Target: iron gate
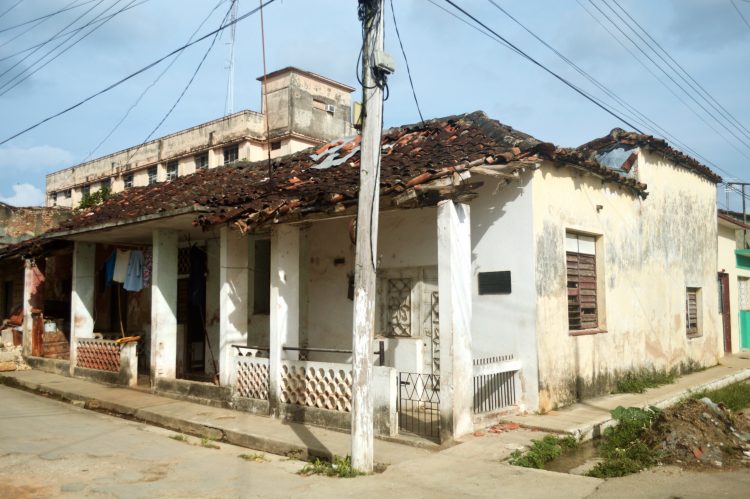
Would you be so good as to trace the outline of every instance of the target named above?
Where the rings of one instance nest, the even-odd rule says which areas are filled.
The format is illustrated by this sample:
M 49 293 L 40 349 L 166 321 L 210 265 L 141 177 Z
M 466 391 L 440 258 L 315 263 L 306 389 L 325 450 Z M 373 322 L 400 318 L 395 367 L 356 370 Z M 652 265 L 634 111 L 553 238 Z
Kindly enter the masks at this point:
M 399 372 L 398 402 L 397 407 L 398 411 L 399 429 L 430 438 L 440 438 L 440 413 L 439 406 L 440 402 L 439 381 L 439 375 L 403 372 Z

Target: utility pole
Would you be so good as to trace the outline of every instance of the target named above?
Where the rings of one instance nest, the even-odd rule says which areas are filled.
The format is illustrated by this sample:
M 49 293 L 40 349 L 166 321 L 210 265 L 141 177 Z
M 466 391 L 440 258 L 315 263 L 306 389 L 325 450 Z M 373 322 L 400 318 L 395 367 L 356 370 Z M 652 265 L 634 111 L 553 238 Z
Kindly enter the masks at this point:
M 747 211 L 746 206 L 746 195 L 745 190 L 746 186 L 750 185 L 750 182 L 742 182 L 734 181 L 732 182 L 727 182 L 726 184 L 728 189 L 738 185 L 741 187 L 741 191 L 739 192 L 742 198 L 742 202 L 743 224 L 747 225 L 748 221 Z M 743 228 L 743 234 L 742 249 L 748 249 L 747 234 L 747 229 Z M 727 202 L 727 208 L 729 211 L 729 206 Z M 732 189 L 736 192 L 736 188 Z
M 362 53 L 363 87 L 363 120 L 361 146 L 360 182 L 356 234 L 355 282 L 353 320 L 352 375 L 352 443 L 351 456 L 353 468 L 368 473 L 373 471 L 373 407 L 371 390 L 373 353 L 372 342 L 374 327 L 376 280 L 380 163 L 384 80 L 387 72 L 378 66 L 376 61 L 382 58 L 384 44 L 383 29 L 383 0 L 359 0 L 359 13 L 364 29 L 364 45 Z

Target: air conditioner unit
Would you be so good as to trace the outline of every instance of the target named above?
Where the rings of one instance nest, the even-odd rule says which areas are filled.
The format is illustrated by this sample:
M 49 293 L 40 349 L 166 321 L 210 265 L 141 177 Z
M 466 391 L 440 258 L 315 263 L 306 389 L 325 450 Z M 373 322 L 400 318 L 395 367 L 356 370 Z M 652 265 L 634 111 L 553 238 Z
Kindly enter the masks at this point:
M 335 105 L 330 104 L 326 104 L 325 109 L 325 111 L 332 114 L 335 113 Z

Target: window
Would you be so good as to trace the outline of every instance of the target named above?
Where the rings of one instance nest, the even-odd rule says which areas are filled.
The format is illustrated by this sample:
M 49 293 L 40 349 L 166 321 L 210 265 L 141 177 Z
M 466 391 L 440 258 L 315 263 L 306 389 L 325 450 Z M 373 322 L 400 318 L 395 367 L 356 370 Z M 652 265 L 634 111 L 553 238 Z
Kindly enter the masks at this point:
M 169 181 L 175 180 L 178 176 L 178 160 L 167 161 L 166 168 L 166 180 Z
M 52 192 L 50 196 L 52 206 L 56 206 L 57 204 L 57 199 L 58 193 L 56 192 Z
M 701 297 L 700 288 L 688 287 L 686 290 L 686 333 L 688 337 L 701 336 L 700 325 L 700 309 Z
M 254 262 L 255 266 L 254 277 L 254 301 L 253 312 L 256 314 L 266 314 L 270 313 L 270 290 L 271 270 L 270 263 L 271 249 L 270 240 L 255 240 L 255 257 Z
M 195 156 L 195 161 L 196 169 L 203 169 L 208 168 L 209 164 L 208 156 L 208 152 Z
M 597 294 L 597 273 L 596 266 L 595 237 L 566 232 L 566 255 L 567 277 L 568 313 L 569 330 L 574 331 L 595 329 L 599 328 L 598 319 Z
M 411 310 L 412 309 L 411 296 L 413 281 L 411 278 L 393 278 L 387 280 L 386 284 L 387 326 L 387 335 L 391 337 L 408 337 L 412 336 Z
M 273 141 L 275 142 L 271 142 L 271 150 L 277 150 L 281 149 L 281 141 Z
M 146 185 L 152 185 L 157 183 L 157 166 L 152 166 L 148 168 L 147 172 L 148 180 L 148 184 Z
M 238 160 L 238 145 L 235 145 L 224 148 L 223 152 L 224 164 L 229 164 Z
M 123 175 L 123 179 L 124 185 L 124 189 L 127 189 L 133 187 L 133 177 L 134 177 L 132 173 L 131 173 Z
M 63 192 L 64 196 L 66 199 L 70 199 L 72 196 L 72 190 L 70 189 L 68 189 Z
M 107 179 L 102 179 L 100 182 L 100 190 L 103 191 L 110 191 L 111 189 L 111 179 L 109 178 L 105 178 Z
M 84 185 L 83 185 L 81 189 L 82 197 L 84 197 L 84 198 L 90 195 L 90 185 L 86 184 Z

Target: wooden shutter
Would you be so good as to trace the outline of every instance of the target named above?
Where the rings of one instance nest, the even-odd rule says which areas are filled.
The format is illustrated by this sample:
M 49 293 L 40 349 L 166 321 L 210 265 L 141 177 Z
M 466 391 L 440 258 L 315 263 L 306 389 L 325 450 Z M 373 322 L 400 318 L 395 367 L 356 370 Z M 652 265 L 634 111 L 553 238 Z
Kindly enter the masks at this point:
M 598 327 L 597 309 L 596 262 L 595 255 L 591 255 L 572 252 L 567 252 L 566 256 L 567 270 L 568 305 L 569 330 L 575 330 L 594 329 Z
M 686 297 L 686 331 L 688 335 L 696 335 L 699 333 L 698 328 L 698 292 L 697 288 L 687 288 Z

